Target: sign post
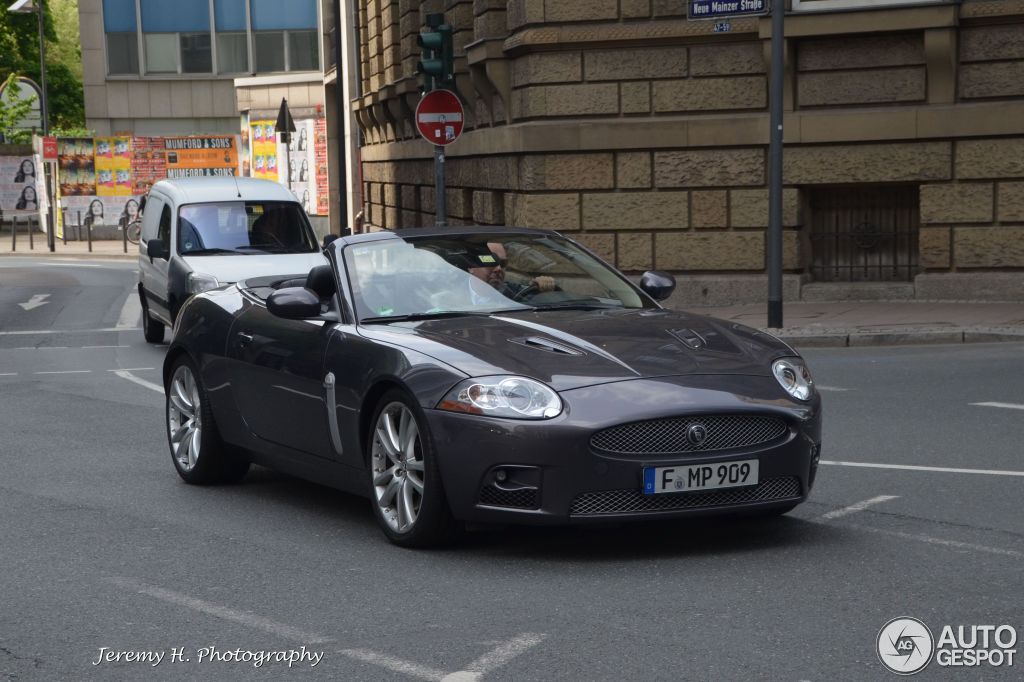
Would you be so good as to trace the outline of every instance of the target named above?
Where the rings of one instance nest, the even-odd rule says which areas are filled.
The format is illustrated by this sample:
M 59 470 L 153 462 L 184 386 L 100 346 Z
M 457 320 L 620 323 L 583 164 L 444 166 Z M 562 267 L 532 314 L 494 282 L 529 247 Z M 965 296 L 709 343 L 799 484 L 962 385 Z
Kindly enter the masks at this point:
M 421 136 L 434 145 L 436 226 L 447 227 L 447 218 L 445 188 L 445 157 L 444 148 L 458 139 L 462 134 L 465 118 L 463 106 L 455 94 L 447 90 L 435 90 L 423 96 L 418 104 L 415 115 L 416 126 Z
M 782 278 L 782 192 L 783 150 L 784 22 L 785 0 L 771 0 L 771 47 L 769 113 L 770 136 L 769 141 L 769 206 L 767 244 L 768 297 L 767 320 L 768 328 L 781 328 L 783 323 Z M 689 20 L 715 20 L 714 32 L 731 31 L 730 23 L 721 20 L 733 17 L 756 16 L 769 14 L 768 0 L 687 0 Z

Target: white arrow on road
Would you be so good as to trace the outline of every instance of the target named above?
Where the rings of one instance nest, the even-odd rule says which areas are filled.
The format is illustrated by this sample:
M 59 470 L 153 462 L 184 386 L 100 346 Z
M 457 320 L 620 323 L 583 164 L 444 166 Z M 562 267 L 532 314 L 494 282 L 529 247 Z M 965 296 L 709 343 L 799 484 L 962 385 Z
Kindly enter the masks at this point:
M 18 305 L 27 311 L 47 304 L 46 299 L 51 296 L 48 294 L 38 294 L 32 296 L 27 302 L 19 303 Z

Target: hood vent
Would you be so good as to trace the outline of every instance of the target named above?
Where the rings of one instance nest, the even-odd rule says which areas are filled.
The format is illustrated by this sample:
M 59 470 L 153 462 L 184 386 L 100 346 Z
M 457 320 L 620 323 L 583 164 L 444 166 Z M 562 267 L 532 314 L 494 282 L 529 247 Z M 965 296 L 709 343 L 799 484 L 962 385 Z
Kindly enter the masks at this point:
M 669 335 L 685 344 L 689 348 L 693 350 L 699 350 L 707 346 L 707 341 L 699 334 L 691 329 L 685 328 L 680 329 L 666 330 Z
M 549 338 L 538 336 L 532 336 L 509 339 L 510 342 L 536 349 L 563 355 L 578 356 L 584 355 L 583 352 L 571 346 L 557 342 Z

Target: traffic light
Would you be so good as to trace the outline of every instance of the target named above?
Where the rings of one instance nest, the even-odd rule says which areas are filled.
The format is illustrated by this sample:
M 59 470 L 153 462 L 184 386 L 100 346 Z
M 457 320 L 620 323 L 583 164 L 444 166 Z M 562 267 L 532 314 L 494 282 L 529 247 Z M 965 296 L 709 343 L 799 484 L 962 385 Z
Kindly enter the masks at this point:
M 417 64 L 417 73 L 423 77 L 422 88 L 423 92 L 430 92 L 436 89 L 447 89 L 453 80 L 454 58 L 454 52 L 452 30 L 451 26 L 444 23 L 444 14 L 428 14 L 427 19 L 427 25 L 430 30 L 420 33 L 417 42 L 422 51 L 422 58 Z

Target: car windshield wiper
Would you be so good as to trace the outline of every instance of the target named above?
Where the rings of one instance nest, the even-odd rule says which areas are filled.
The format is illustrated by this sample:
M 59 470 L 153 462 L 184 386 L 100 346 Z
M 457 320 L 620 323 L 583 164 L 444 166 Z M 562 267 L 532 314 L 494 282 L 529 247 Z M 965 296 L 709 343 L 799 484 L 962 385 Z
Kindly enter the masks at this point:
M 564 304 L 541 305 L 535 307 L 534 310 L 539 311 L 562 310 L 595 310 L 624 309 L 624 306 L 611 304 L 597 303 L 566 303 Z
M 181 256 L 212 255 L 216 254 L 219 255 L 247 255 L 234 250 L 219 248 L 205 248 L 203 249 L 199 249 L 182 252 Z
M 510 311 L 434 311 L 390 316 L 383 316 L 364 318 L 360 321 L 365 324 L 370 323 L 386 323 L 406 321 L 414 321 L 440 319 L 463 317 L 487 317 L 502 312 L 512 312 Z M 527 307 L 522 310 L 529 310 Z M 518 307 L 515 311 L 519 311 Z

